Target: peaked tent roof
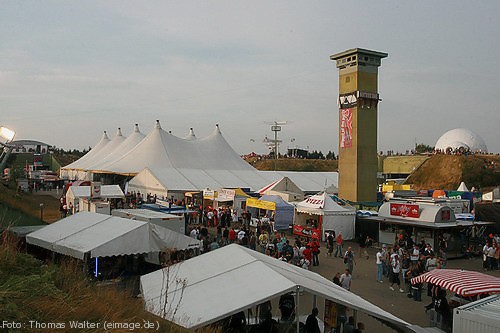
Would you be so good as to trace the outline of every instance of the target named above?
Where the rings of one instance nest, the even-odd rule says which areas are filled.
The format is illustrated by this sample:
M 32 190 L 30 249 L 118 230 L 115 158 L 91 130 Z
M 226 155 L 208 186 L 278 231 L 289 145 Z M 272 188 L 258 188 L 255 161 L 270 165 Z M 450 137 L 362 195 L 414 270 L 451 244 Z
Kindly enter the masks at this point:
M 409 324 L 354 294 L 336 285 L 332 282 L 316 273 L 301 268 L 238 245 L 232 244 L 174 265 L 168 268 L 150 273 L 141 277 L 141 287 L 146 310 L 172 321 L 184 327 L 194 329 L 208 325 L 233 314 L 259 304 L 265 301 L 298 289 L 320 296 L 361 311 L 380 319 L 402 327 L 407 327 Z M 265 279 L 266 283 L 254 283 Z M 164 307 L 165 299 L 170 306 Z M 205 296 L 200 299 L 200 292 Z
M 341 206 L 337 203 L 325 192 L 322 192 L 308 198 L 303 201 L 296 204 L 296 210 L 300 212 L 319 215 L 328 215 L 332 213 L 344 215 L 355 215 L 356 211 L 352 209 Z
M 176 232 L 151 223 L 90 212 L 79 212 L 27 235 L 27 243 L 39 246 L 52 251 L 80 259 L 84 258 L 85 254 L 89 253 L 91 257 L 99 257 L 157 252 L 167 248 L 179 247 L 182 241 L 189 248 L 188 240 L 199 245 L 199 241 L 190 238 Z
M 108 164 L 106 170 L 111 173 L 115 173 L 129 175 L 134 175 L 138 173 L 146 167 L 153 168 L 163 167 L 164 168 L 172 167 L 172 164 L 166 152 L 164 144 L 164 136 L 173 136 L 162 129 L 158 120 L 153 130 L 142 141 L 126 154 L 117 160 Z
M 184 137 L 185 140 L 196 140 L 197 138 L 194 132 L 193 128 L 190 128 L 190 130 L 187 136 Z
M 280 207 L 289 208 L 293 209 L 294 206 L 291 204 L 287 202 L 281 197 L 277 195 L 264 195 L 258 199 L 260 200 L 267 201 L 275 203 L 277 208 Z
M 103 160 L 119 147 L 126 138 L 122 135 L 121 128 L 118 128 L 116 133 L 109 143 L 105 146 L 98 152 L 89 159 L 83 162 L 79 167 L 83 170 L 90 170 L 96 164 Z
M 144 134 L 140 132 L 138 124 L 134 124 L 134 130 L 118 147 L 108 154 L 101 159 L 96 161 L 89 169 L 96 170 L 106 169 L 107 165 L 120 158 L 131 150 L 136 146 L 145 138 Z
M 95 146 L 86 154 L 82 157 L 76 161 L 66 166 L 62 167 L 63 171 L 65 168 L 66 170 L 77 169 L 83 169 L 79 166 L 82 165 L 87 161 L 92 160 L 93 156 L 97 155 L 110 141 L 106 131 L 105 130 L 101 138 Z
M 257 170 L 241 158 L 231 147 L 223 137 L 218 126 L 208 137 L 201 139 L 196 139 L 192 129 L 186 138 L 179 138 L 163 130 L 158 120 L 153 131 L 141 140 L 134 141 L 130 137 L 137 137 L 138 129 L 119 145 L 113 145 L 104 152 L 99 153 L 97 145 L 90 153 L 74 163 L 62 168 L 61 176 L 79 177 L 77 179 L 88 179 L 91 173 L 111 173 L 134 176 L 146 168 L 157 180 L 161 180 L 161 186 L 166 190 L 178 190 L 185 191 L 209 188 L 247 188 L 251 190 L 255 190 L 286 176 L 304 192 L 315 192 L 338 182 L 338 174 L 334 172 L 302 172 L 280 171 L 261 171 Z M 182 181 L 171 181 L 180 177 Z
M 457 191 L 467 192 L 469 191 L 467 187 L 463 181 L 462 181 L 457 189 Z

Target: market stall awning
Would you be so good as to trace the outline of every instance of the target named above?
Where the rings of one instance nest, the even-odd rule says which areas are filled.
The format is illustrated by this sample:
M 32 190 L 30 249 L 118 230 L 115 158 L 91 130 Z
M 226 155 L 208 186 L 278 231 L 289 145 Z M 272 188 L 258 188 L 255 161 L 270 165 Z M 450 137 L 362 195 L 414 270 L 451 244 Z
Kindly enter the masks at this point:
M 465 296 L 471 296 L 480 294 L 495 293 L 500 293 L 500 278 L 485 274 L 473 271 L 469 271 L 457 269 L 436 269 L 411 279 L 411 283 L 417 283 L 428 282 L 439 286 L 452 292 Z
M 246 201 L 246 206 L 249 207 L 253 207 L 266 210 L 276 210 L 276 203 L 274 202 L 264 200 L 260 200 L 256 198 L 247 198 Z

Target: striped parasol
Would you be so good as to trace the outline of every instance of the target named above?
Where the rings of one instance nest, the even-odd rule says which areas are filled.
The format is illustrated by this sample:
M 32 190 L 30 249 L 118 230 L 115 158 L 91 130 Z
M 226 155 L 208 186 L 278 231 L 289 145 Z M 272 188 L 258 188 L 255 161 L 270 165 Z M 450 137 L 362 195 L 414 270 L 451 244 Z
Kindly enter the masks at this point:
M 500 293 L 500 278 L 473 271 L 468 271 L 457 269 L 436 269 L 411 279 L 412 284 L 426 282 L 434 284 L 463 296 L 470 296 L 488 293 Z

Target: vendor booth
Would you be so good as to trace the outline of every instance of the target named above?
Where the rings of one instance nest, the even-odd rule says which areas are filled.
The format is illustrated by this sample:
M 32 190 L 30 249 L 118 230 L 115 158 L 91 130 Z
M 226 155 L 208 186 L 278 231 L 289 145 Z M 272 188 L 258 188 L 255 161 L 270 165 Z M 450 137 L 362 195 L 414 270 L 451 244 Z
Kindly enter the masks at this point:
M 399 235 L 409 234 L 415 242 L 419 243 L 422 239 L 427 243 L 431 244 L 434 249 L 439 249 L 438 243 L 440 235 L 446 238 L 448 247 L 446 251 L 449 258 L 463 256 L 473 229 L 480 230 L 482 226 L 493 224 L 492 222 L 468 221 L 457 220 L 453 209 L 445 203 L 435 202 L 429 202 L 405 199 L 394 199 L 385 203 L 379 208 L 378 216 L 364 217 L 358 217 L 357 226 L 358 233 L 365 234 L 382 244 L 393 244 Z
M 266 215 L 272 217 L 271 220 L 273 229 L 277 231 L 287 231 L 293 222 L 294 208 L 292 205 L 283 200 L 280 196 L 274 195 L 265 195 L 258 199 L 254 198 L 247 198 L 246 203 L 246 207 L 250 210 L 253 208 L 252 216 L 258 218 Z
M 296 205 L 294 218 L 293 233 L 297 235 L 316 238 L 324 241 L 326 232 L 333 230 L 337 235 L 340 231 L 344 239 L 349 240 L 354 238 L 355 234 L 355 222 L 356 212 L 354 208 L 341 206 L 334 201 L 325 191 L 310 197 Z
M 74 185 L 69 187 L 66 193 L 66 202 L 69 208 L 71 206 L 73 211 L 70 213 L 75 213 L 81 210 L 92 211 L 86 208 L 80 207 L 81 200 L 86 199 L 87 201 L 91 199 L 95 199 L 99 198 L 101 200 L 108 201 L 112 199 L 121 199 L 125 198 L 125 196 L 119 185 L 100 185 L 100 191 L 99 195 L 95 196 L 94 189 L 91 193 L 91 188 L 93 189 L 95 188 L 91 186 L 76 186 Z
M 233 189 L 223 189 L 218 189 L 215 201 L 214 208 L 225 206 L 229 208 L 234 212 L 236 212 L 238 220 L 242 218 L 242 213 L 245 209 L 246 205 L 246 199 L 250 197 L 249 195 L 245 193 L 241 188 Z

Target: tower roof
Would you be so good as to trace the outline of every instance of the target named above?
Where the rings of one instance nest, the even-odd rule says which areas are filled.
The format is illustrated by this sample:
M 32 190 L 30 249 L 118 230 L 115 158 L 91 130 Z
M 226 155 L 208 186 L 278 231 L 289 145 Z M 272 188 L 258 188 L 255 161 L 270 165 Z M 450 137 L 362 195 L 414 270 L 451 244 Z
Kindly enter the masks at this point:
M 332 60 L 336 60 L 350 55 L 361 54 L 372 56 L 374 56 L 381 59 L 381 58 L 385 58 L 389 55 L 386 53 L 360 48 L 353 48 L 330 56 L 331 61 Z

